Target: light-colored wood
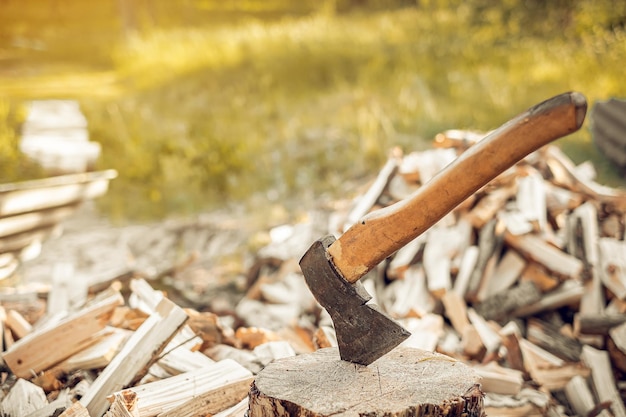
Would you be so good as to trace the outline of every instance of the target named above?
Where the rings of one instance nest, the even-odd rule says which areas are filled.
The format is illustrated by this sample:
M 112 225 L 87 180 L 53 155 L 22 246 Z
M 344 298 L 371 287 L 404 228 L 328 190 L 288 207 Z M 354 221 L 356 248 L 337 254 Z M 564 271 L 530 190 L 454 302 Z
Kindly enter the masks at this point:
M 452 259 L 455 255 L 461 242 L 461 237 L 456 228 L 446 228 L 435 226 L 428 233 L 428 240 L 425 246 L 423 257 L 423 265 L 426 273 L 428 290 L 437 300 L 452 288 L 451 271 L 451 267 Z
M 540 300 L 532 304 L 514 310 L 511 314 L 517 317 L 524 317 L 544 311 L 549 310 L 554 310 L 561 307 L 573 304 L 579 303 L 585 291 L 584 285 L 580 282 L 572 280 L 569 280 L 560 285 L 557 289 L 545 294 Z
M 572 378 L 565 386 L 564 392 L 573 410 L 580 416 L 587 416 L 592 409 L 596 406 L 596 401 L 585 378 L 578 375 Z M 608 417 L 608 413 L 604 410 L 600 415 L 603 417 Z
M 108 399 L 111 403 L 111 404 L 107 412 L 105 413 L 105 417 L 139 417 L 137 410 L 137 400 L 136 395 L 132 392 L 124 392 L 122 393 L 113 393 Z
M 175 408 L 160 414 L 159 417 L 191 417 L 209 415 L 213 415 L 226 410 L 236 405 L 247 397 L 253 378 L 252 377 L 229 383 L 219 388 L 214 389 L 198 395 L 190 399 L 186 402 Z
M 541 231 L 545 230 L 547 222 L 547 213 L 546 192 L 545 181 L 540 173 L 535 169 L 529 167 L 525 167 L 525 175 L 521 176 L 517 178 L 517 191 L 515 199 L 516 206 L 525 219 L 536 225 L 536 230 Z
M 72 404 L 72 406 L 67 409 L 62 413 L 61 413 L 59 417 L 91 417 L 88 411 L 81 403 L 77 401 Z
M 131 331 L 117 328 L 107 328 L 100 332 L 103 336 L 93 335 L 99 338 L 99 340 L 85 349 L 71 356 L 55 367 L 61 371 L 68 373 L 74 370 L 83 369 L 83 370 L 94 369 L 98 369 L 106 367 L 131 333 Z
M 46 406 L 48 401 L 42 388 L 30 382 L 25 379 L 19 378 L 13 385 L 8 393 L 2 400 L 0 404 L 0 415 L 7 416 L 26 416 L 35 411 Z
M 32 376 L 32 372 L 38 373 L 50 367 L 85 348 L 95 341 L 91 337 L 104 328 L 113 309 L 124 302 L 120 292 L 112 290 L 104 294 L 92 304 L 69 316 L 53 326 L 49 326 L 34 331 L 12 345 L 10 349 L 3 354 L 4 361 L 18 377 L 28 378 Z M 54 349 L 49 348 L 54 345 Z
M 481 286 L 485 272 L 490 261 L 501 247 L 503 239 L 501 228 L 502 224 L 496 219 L 491 219 L 485 226 L 480 229 L 478 239 L 478 245 L 479 251 L 474 268 L 470 275 L 465 296 L 466 300 L 475 301 L 478 292 Z
M 617 389 L 613 375 L 609 354 L 605 351 L 599 350 L 589 346 L 584 346 L 582 352 L 581 356 L 583 360 L 591 370 L 593 384 L 598 397 L 601 402 L 611 402 L 610 409 L 615 417 L 626 417 L 626 408 Z
M 515 395 L 519 393 L 524 382 L 523 376 L 522 372 L 512 369 L 503 367 L 494 362 L 483 365 L 476 365 L 471 368 L 481 376 L 481 389 L 486 393 L 490 393 L 506 395 Z
M 531 261 L 527 263 L 526 268 L 522 272 L 520 279 L 521 282 L 529 281 L 533 282 L 540 291 L 545 293 L 553 290 L 560 284 L 560 280 L 549 272 L 540 264 Z
M 539 263 L 554 274 L 564 279 L 575 279 L 580 278 L 584 266 L 582 261 L 549 244 L 538 236 L 534 234 L 528 234 L 515 236 L 510 233 L 505 233 L 505 240 L 508 245 L 529 259 Z
M 626 194 L 624 191 L 601 185 L 580 175 L 570 158 L 566 156 L 564 152 L 556 146 L 548 146 L 542 150 L 548 166 L 554 175 L 554 179 L 558 184 L 574 190 L 583 194 L 596 201 L 606 203 L 621 212 L 626 212 Z
M 475 245 L 471 245 L 465 249 L 464 253 L 463 253 L 457 276 L 454 283 L 453 290 L 455 293 L 464 298 L 470 283 L 471 276 L 479 257 L 479 247 Z
M 468 214 L 467 217 L 474 228 L 479 229 L 485 226 L 489 221 L 495 217 L 496 213 L 502 209 L 508 200 L 512 198 L 517 192 L 516 184 L 514 183 L 507 186 L 495 189 L 481 198 Z
M 6 315 L 5 325 L 10 328 L 17 339 L 21 339 L 31 332 L 32 326 L 18 311 L 14 310 L 9 310 Z
M 214 415 L 212 417 L 246 417 L 248 409 L 248 398 L 246 397 L 236 405 Z
M 442 302 L 445 309 L 446 314 L 455 330 L 461 335 L 462 335 L 466 326 L 470 325 L 469 319 L 467 317 L 467 307 L 463 298 L 457 293 L 453 291 L 448 291 L 441 299 Z
M 153 417 L 175 409 L 189 401 L 205 394 L 221 389 L 232 383 L 237 383 L 233 388 L 237 389 L 246 384 L 246 393 L 249 388 L 251 381 L 252 373 L 244 367 L 231 359 L 226 359 L 207 366 L 166 379 L 132 387 L 120 392 L 133 392 L 137 397 L 137 408 L 139 417 Z
M 257 375 L 249 395 L 249 417 L 274 417 L 298 415 L 307 415 L 312 417 L 333 415 L 340 416 L 378 415 L 397 416 L 410 414 L 416 416 L 457 416 L 482 417 L 483 395 L 478 387 L 479 377 L 471 368 L 447 356 L 415 349 L 399 347 L 368 366 L 360 366 L 340 360 L 338 351 L 334 348 L 322 349 L 311 354 L 301 355 L 272 362 Z
M 489 323 L 472 308 L 469 308 L 467 312 L 470 321 L 478 333 L 486 349 L 486 354 L 492 353 L 497 351 L 501 344 L 501 336 L 489 326 Z
M 402 156 L 402 152 L 398 147 L 392 150 L 386 163 L 380 171 L 377 177 L 365 194 L 361 195 L 353 209 L 349 213 L 346 220 L 345 229 L 349 228 L 370 211 L 377 201 L 387 185 L 390 179 L 396 171 Z
M 133 381 L 141 378 L 148 369 L 150 364 L 156 361 L 160 353 L 174 335 L 182 326 L 188 317 L 182 309 L 164 297 L 156 307 L 154 312 L 131 336 L 124 345 L 122 349 L 99 375 L 86 394 L 80 401 L 89 411 L 91 417 L 99 417 L 103 415 L 109 406 L 106 397 L 111 393 L 119 390 Z
M 586 100 L 580 93 L 566 93 L 543 102 L 516 117 L 467 150 L 407 199 L 368 214 L 351 227 L 327 249 L 340 274 L 349 282 L 355 282 L 390 255 L 424 232 L 455 207 L 485 184 L 532 152 L 552 141 L 580 129 L 586 113 Z
M 599 271 L 603 283 L 614 295 L 620 299 L 626 299 L 626 243 L 612 238 L 599 238 Z
M 516 251 L 508 250 L 497 264 L 493 273 L 488 280 L 484 280 L 478 292 L 477 297 L 479 301 L 483 301 L 490 297 L 508 289 L 515 284 L 527 264 L 526 260 L 520 256 Z

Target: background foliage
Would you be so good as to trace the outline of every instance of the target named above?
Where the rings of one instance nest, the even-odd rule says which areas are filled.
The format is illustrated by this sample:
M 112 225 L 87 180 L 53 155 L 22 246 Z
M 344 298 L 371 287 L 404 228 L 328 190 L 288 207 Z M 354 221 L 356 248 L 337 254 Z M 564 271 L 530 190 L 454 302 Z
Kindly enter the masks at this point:
M 375 173 L 395 144 L 408 151 L 425 148 L 436 133 L 449 128 L 493 129 L 531 105 L 569 89 L 583 92 L 590 102 L 626 96 L 622 73 L 626 55 L 626 3 L 621 1 L 459 0 L 386 1 L 380 0 L 291 1 L 281 0 L 188 0 L 173 2 L 166 0 L 72 1 L 32 0 L 27 3 L 11 0 L 0 3 L 0 95 L 0 181 L 39 175 L 20 158 L 16 145 L 25 102 L 31 99 L 73 97 L 79 99 L 89 122 L 91 139 L 103 143 L 100 168 L 116 168 L 120 173 L 107 196 L 100 201 L 103 210 L 116 219 L 141 219 L 192 213 L 240 201 L 259 207 L 269 202 L 290 201 L 302 207 L 314 200 L 354 192 L 352 179 Z M 622 187 L 625 181 L 596 151 L 589 133 L 589 120 L 581 131 L 558 142 L 576 162 L 592 159 L 603 183 Z

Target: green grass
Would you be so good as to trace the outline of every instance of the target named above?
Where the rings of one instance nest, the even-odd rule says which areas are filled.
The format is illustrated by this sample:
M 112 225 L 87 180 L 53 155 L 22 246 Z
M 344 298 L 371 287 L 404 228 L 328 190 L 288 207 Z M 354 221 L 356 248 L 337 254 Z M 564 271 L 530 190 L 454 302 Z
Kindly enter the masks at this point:
M 216 12 L 212 2 L 202 2 L 207 24 L 177 25 L 171 21 L 124 38 L 111 29 L 109 53 L 96 53 L 98 65 L 78 62 L 83 71 L 73 72 L 52 65 L 48 72 L 29 77 L 13 77 L 13 83 L 0 85 L 0 91 L 15 100 L 45 96 L 78 96 L 90 125 L 92 139 L 103 143 L 102 168 L 116 168 L 121 173 L 101 205 L 115 218 L 153 218 L 174 214 L 188 214 L 241 201 L 294 201 L 303 206 L 316 199 L 353 193 L 353 178 L 375 175 L 392 146 L 398 145 L 409 151 L 426 148 L 435 134 L 448 128 L 493 129 L 537 102 L 565 91 L 578 90 L 585 94 L 590 104 L 611 97 L 626 97 L 622 66 L 626 59 L 626 34 L 609 20 L 616 9 L 598 6 L 604 2 L 580 2 L 565 9 L 548 9 L 544 21 L 540 10 L 520 12 L 509 6 L 489 7 L 489 1 L 472 1 L 447 6 L 427 6 L 333 14 L 273 9 L 263 13 L 273 16 L 262 20 L 236 10 L 227 10 L 231 21 L 218 23 L 207 18 Z M 577 163 L 591 158 L 598 170 L 601 183 L 624 187 L 624 180 L 593 147 L 587 121 L 581 131 L 557 142 Z

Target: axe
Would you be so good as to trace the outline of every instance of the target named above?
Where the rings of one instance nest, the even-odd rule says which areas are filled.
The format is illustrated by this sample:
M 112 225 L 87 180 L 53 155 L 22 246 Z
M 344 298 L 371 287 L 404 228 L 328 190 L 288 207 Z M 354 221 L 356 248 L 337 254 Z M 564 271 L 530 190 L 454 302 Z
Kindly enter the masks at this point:
M 554 140 L 578 130 L 584 121 L 587 105 L 585 97 L 576 91 L 556 96 L 536 105 L 504 124 L 467 150 L 407 198 L 389 206 L 367 214 L 336 239 L 330 235 L 315 241 L 300 260 L 300 266 L 308 286 L 319 304 L 327 310 L 333 320 L 341 359 L 363 365 L 368 365 L 394 348 L 411 334 L 377 306 L 367 303 L 371 298 L 358 280 L 383 260 L 424 232 L 468 197 L 494 178 L 534 151 Z

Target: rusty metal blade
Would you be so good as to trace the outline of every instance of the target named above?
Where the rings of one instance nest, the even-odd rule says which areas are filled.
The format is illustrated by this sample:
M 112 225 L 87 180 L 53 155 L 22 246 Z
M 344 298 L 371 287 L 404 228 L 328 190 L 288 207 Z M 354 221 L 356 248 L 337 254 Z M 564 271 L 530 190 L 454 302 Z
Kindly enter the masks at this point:
M 410 333 L 385 313 L 376 305 L 366 304 L 371 298 L 360 282 L 352 283 L 347 282 L 334 268 L 326 250 L 335 240 L 331 235 L 315 241 L 299 262 L 306 281 L 311 291 L 321 306 L 327 310 L 334 323 L 341 359 L 363 365 L 368 365 L 391 350 L 408 337 Z

